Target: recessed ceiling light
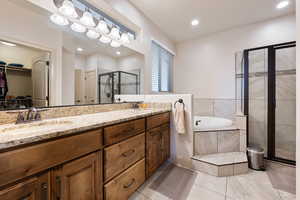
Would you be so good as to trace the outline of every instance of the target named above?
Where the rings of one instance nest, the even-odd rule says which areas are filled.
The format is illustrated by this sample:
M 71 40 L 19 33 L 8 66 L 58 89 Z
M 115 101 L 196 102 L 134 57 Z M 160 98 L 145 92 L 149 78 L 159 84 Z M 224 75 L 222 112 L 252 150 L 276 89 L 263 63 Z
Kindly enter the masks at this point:
M 83 50 L 83 49 L 79 47 L 78 49 L 77 47 L 77 51 L 82 52 Z
M 14 47 L 18 45 L 11 43 L 3 41 L 1 41 L 1 44 L 8 46 Z
M 122 53 L 119 51 L 117 51 L 116 54 L 119 55 Z
M 195 19 L 191 21 L 191 25 L 194 26 L 198 26 L 199 24 L 199 20 L 197 19 Z
M 277 9 L 280 9 L 284 8 L 288 6 L 290 2 L 287 0 L 286 0 L 279 2 L 277 5 Z

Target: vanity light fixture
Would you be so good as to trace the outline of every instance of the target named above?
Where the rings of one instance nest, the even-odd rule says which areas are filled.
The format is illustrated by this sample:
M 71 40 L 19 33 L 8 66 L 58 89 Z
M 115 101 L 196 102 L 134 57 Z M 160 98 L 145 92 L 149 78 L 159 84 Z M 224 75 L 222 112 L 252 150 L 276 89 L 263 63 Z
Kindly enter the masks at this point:
M 110 34 L 108 35 L 114 40 L 120 40 L 120 38 L 121 38 L 119 29 L 115 27 L 114 26 L 111 30 Z
M 287 7 L 288 6 L 290 2 L 287 0 L 282 0 L 284 1 L 280 1 L 277 5 L 277 7 L 276 5 L 277 9 L 281 9 Z
M 76 11 L 73 3 L 69 0 L 64 0 L 62 5 L 59 9 L 59 12 L 68 17 L 77 18 L 78 16 L 78 15 Z
M 84 50 L 82 48 L 78 47 L 77 50 L 78 52 L 82 52 Z
M 113 40 L 110 45 L 111 45 L 111 47 L 117 48 L 121 46 L 121 43 L 117 41 Z
M 108 34 L 109 33 L 109 29 L 107 24 L 104 19 L 101 19 L 98 24 L 96 28 L 97 31 L 103 34 Z
M 99 39 L 99 41 L 106 44 L 109 44 L 113 47 L 119 47 L 124 44 L 128 44 L 135 39 L 135 32 L 123 25 L 106 14 L 85 0 L 53 0 L 53 2 L 57 8 L 50 17 L 51 21 L 56 24 L 61 26 L 65 26 L 71 24 L 70 27 L 73 31 L 80 33 L 85 33 L 86 31 L 86 36 L 91 39 Z
M 83 33 L 87 31 L 86 30 L 87 28 L 80 24 L 75 22 L 75 23 L 72 24 L 71 27 L 72 30 L 79 33 Z
M 88 30 L 87 34 L 86 32 L 87 37 L 89 37 L 91 39 L 96 39 L 100 37 L 100 34 L 97 32 L 93 30 Z
M 12 47 L 18 46 L 16 44 L 8 42 L 2 41 L 0 41 L 1 44 Z
M 84 25 L 90 27 L 95 27 L 96 25 L 93 18 L 92 14 L 88 11 L 86 11 L 82 14 L 84 15 L 80 18 L 80 22 Z
M 121 42 L 125 44 L 129 44 L 130 42 L 129 38 L 128 33 L 122 33 L 121 38 Z
M 69 21 L 64 17 L 58 14 L 53 14 L 50 16 L 50 20 L 54 23 L 61 26 L 65 26 L 69 24 Z
M 102 35 L 99 40 L 101 42 L 105 44 L 107 44 L 111 42 L 111 39 L 109 37 Z

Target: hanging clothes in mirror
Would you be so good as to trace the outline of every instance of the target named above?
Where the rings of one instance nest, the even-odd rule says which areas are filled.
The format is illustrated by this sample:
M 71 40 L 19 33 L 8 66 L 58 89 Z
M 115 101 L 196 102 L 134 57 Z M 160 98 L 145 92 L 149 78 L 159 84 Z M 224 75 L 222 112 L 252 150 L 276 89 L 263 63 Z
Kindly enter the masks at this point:
M 8 91 L 8 84 L 6 76 L 6 73 L 4 69 L 2 68 L 0 68 L 0 100 L 1 102 L 5 101 L 5 98 Z

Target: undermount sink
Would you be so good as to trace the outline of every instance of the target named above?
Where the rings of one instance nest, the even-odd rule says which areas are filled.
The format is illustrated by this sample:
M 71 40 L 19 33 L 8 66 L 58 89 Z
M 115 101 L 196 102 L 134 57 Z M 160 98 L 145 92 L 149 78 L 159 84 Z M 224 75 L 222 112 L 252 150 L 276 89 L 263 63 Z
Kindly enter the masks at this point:
M 47 121 L 31 122 L 33 123 L 17 124 L 11 125 L 0 128 L 0 134 L 9 133 L 19 133 L 30 132 L 41 131 L 47 129 L 47 130 L 61 127 L 62 126 L 69 125 L 73 123 L 72 121 L 64 120 L 45 120 Z

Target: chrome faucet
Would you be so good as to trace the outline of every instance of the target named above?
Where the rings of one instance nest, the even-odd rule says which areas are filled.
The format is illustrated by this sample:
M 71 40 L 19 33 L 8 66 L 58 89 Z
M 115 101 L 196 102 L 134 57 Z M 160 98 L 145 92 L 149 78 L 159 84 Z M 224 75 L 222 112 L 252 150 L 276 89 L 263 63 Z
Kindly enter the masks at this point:
M 39 121 L 41 120 L 41 116 L 40 111 L 44 111 L 43 110 L 39 110 L 33 107 L 31 108 L 27 111 L 27 113 L 22 111 L 18 112 L 18 116 L 16 121 L 16 125 L 17 124 L 27 123 L 35 121 Z M 25 116 L 26 114 L 26 118 Z

